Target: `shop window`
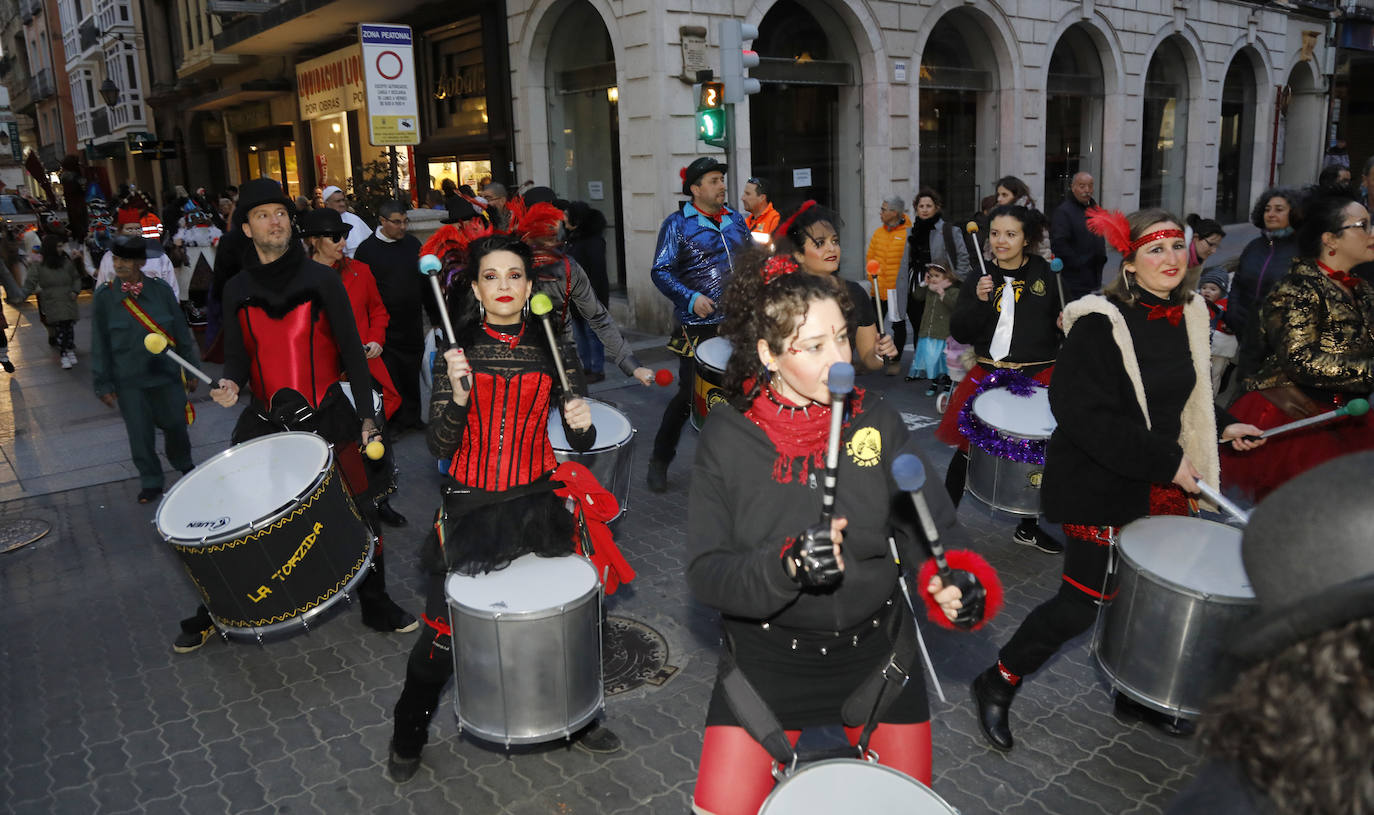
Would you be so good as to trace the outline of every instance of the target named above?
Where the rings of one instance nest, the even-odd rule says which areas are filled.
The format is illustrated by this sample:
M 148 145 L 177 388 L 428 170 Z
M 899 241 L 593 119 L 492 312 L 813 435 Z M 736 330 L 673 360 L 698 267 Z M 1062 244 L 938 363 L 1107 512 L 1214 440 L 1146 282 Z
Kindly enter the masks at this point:
M 1152 57 L 1146 76 L 1142 121 L 1140 180 L 1140 207 L 1162 207 L 1177 212 L 1184 211 L 1184 197 L 1190 90 L 1184 53 L 1173 37 L 1162 43 Z

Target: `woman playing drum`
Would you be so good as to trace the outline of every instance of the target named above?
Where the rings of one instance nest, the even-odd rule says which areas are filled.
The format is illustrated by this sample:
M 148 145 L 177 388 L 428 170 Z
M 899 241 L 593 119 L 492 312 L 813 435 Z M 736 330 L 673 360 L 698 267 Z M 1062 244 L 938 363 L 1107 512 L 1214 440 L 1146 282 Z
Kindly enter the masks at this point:
M 1265 429 L 1339 408 L 1355 397 L 1368 397 L 1374 384 L 1374 286 L 1349 273 L 1354 266 L 1374 260 L 1374 242 L 1369 211 L 1347 194 L 1331 193 L 1310 201 L 1297 237 L 1298 257 L 1261 306 L 1259 318 L 1268 354 L 1257 373 L 1243 383 L 1247 391 L 1231 409 L 1236 416 Z M 1229 454 L 1225 456 L 1227 484 L 1258 500 L 1289 479 L 1329 459 L 1374 447 L 1374 421 L 1365 413 L 1277 437 L 1263 455 L 1244 460 Z
M 1199 267 L 1189 271 L 1184 233 L 1176 217 L 1154 208 L 1126 216 L 1095 208 L 1089 211 L 1089 228 L 1103 235 L 1123 257 L 1121 273 L 1102 296 L 1086 296 L 1068 305 L 1064 321 L 1069 333 L 1061 351 L 1050 390 L 1051 407 L 1058 422 L 1047 447 L 1042 498 L 1045 517 L 1064 524 L 1067 546 L 1063 576 L 1056 595 L 1032 611 L 1000 653 L 998 662 L 973 681 L 981 731 L 994 747 L 1008 751 L 1013 745 L 1008 716 L 1011 702 L 1022 681 L 1095 620 L 1098 602 L 1106 595 L 1110 557 L 1120 527 L 1147 514 L 1188 514 L 1188 493 L 1197 492 L 1197 479 L 1216 485 L 1219 465 L 1216 444 L 1219 413 L 1211 400 L 1208 312 L 1201 298 L 1193 293 Z M 1258 445 L 1243 438 L 1257 431 L 1252 425 L 1229 423 L 1222 437 L 1241 450 Z M 1160 717 L 1152 721 L 1176 735 L 1188 729 L 1187 723 Z M 1118 711 L 1140 716 L 1144 711 L 1118 694 Z
M 734 346 L 724 382 L 731 401 L 713 411 L 700 436 L 689 499 L 689 583 L 698 600 L 721 612 L 727 643 L 736 665 L 795 742 L 801 728 L 841 728 L 841 708 L 855 689 L 882 669 L 894 653 L 893 625 L 911 617 L 898 590 L 898 570 L 889 553 L 889 535 L 895 535 L 906 553 L 914 553 L 915 531 L 894 517 L 892 507 L 910 506 L 893 481 L 890 464 L 909 440 L 900 414 L 873 395 L 856 388 L 848 403 L 832 520 L 821 523 L 822 481 L 831 410 L 827 380 L 832 364 L 851 359 L 847 320 L 852 304 L 835 278 L 797 273 L 797 265 L 784 256 L 745 258 L 724 293 L 722 333 Z M 774 785 L 771 756 L 738 722 L 719 680 L 709 707 L 694 804 L 697 813 L 755 813 Z M 883 763 L 929 784 L 931 772 L 929 715 L 920 667 L 908 665 L 909 681 L 872 732 L 871 746 Z M 934 578 L 922 587 L 950 620 L 962 609 L 961 591 Z M 954 510 L 939 490 L 925 491 L 940 527 L 954 526 Z M 959 619 L 982 620 L 982 602 L 972 600 Z M 861 729 L 846 721 L 848 745 L 854 743 Z M 896 639 L 912 636 L 909 624 L 897 627 Z
M 1061 306 L 1057 284 L 1046 260 L 1031 251 L 1044 237 L 1044 221 L 1039 212 L 1017 204 L 1000 205 L 990 213 L 988 242 L 993 258 L 984 270 L 976 265 L 961 287 L 962 294 L 951 319 L 950 334 L 955 341 L 974 346 L 977 362 L 953 392 L 935 436 L 942 442 L 958 447 L 946 474 L 946 487 L 956 507 L 963 495 L 968 467 L 968 440 L 960 430 L 959 417 L 966 402 L 975 394 L 981 381 L 995 370 L 1013 370 L 1048 385 L 1062 335 L 1058 326 Z M 1033 516 L 1019 523 L 1012 540 L 1054 555 L 1062 551 L 1062 545 L 1040 529 Z
M 558 372 L 538 321 L 527 317 L 532 286 L 530 249 L 513 236 L 490 236 L 471 242 L 467 263 L 454 285 L 460 306 L 455 332 L 458 343 L 435 362 L 427 441 L 432 454 L 449 461 L 449 485 L 445 495 L 442 528 L 427 538 L 420 558 L 430 574 L 421 634 L 408 660 L 405 685 L 396 707 L 388 770 L 398 783 L 414 776 L 441 691 L 452 675 L 451 631 L 443 579 L 449 570 L 472 574 L 497 570 L 529 552 L 552 558 L 572 554 L 573 520 L 555 490 L 564 486 L 551 478 L 556 463 L 547 431 L 548 411 L 561 402 L 566 437 L 575 451 L 589 450 L 596 440 L 589 405 L 577 395 L 560 393 Z M 600 751 L 618 750 L 619 739 L 594 723 L 582 736 L 582 746 Z

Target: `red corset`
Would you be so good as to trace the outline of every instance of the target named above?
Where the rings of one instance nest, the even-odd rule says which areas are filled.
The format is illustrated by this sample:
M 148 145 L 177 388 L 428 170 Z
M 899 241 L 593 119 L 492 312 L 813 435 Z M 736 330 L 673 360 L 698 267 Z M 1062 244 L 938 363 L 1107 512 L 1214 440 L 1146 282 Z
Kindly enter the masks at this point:
M 326 390 L 341 378 L 340 353 L 324 314 L 313 314 L 313 302 L 303 302 L 279 318 L 272 318 L 261 306 L 250 304 L 242 305 L 237 312 L 245 347 L 251 360 L 249 376 L 251 389 L 256 397 L 268 405 L 278 391 L 286 387 L 299 391 L 313 407 L 317 408 Z
M 547 426 L 553 381 L 548 374 L 537 372 L 522 373 L 510 379 L 484 372 L 476 372 L 462 441 L 450 467 L 450 475 L 462 484 L 489 491 L 498 491 L 530 483 L 557 465 L 548 435 Z

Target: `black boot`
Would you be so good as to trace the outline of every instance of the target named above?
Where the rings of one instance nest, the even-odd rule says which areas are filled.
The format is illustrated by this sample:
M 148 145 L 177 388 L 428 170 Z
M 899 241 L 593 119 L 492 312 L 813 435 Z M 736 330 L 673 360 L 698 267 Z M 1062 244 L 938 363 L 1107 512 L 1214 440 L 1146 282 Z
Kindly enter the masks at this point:
M 381 632 L 409 633 L 418 629 L 418 622 L 415 617 L 397 605 L 386 591 L 384 547 L 379 536 L 370 572 L 359 585 L 358 591 L 363 623 L 370 628 Z
M 387 769 L 392 780 L 398 783 L 404 783 L 414 776 L 419 769 L 421 752 L 427 741 L 429 724 L 438 705 L 439 697 L 445 683 L 426 682 L 408 672 L 402 694 L 394 709 L 394 730 L 390 745 Z
M 996 664 L 975 678 L 972 684 L 972 695 L 977 709 L 980 728 L 991 745 L 995 748 L 1004 752 L 1013 749 L 1013 740 L 1009 725 L 1009 708 L 1018 687 L 1010 684 L 1002 676 Z

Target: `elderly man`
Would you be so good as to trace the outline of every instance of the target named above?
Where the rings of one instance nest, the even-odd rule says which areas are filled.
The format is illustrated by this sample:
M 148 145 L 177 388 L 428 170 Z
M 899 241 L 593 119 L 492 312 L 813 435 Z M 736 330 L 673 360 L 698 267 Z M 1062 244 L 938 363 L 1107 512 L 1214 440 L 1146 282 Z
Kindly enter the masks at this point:
M 170 287 L 175 298 L 181 300 L 175 269 L 167 255 L 155 241 L 148 241 L 145 245 L 144 253 L 146 258 L 141 269 L 144 275 L 164 282 Z M 122 208 L 117 211 L 117 234 L 130 237 L 144 235 L 139 213 L 135 210 Z M 116 276 L 114 265 L 115 254 L 107 251 L 101 259 L 96 276 L 96 285 L 107 284 L 114 280 Z
M 498 232 L 506 233 L 511 229 L 511 214 L 506 205 L 508 196 L 506 188 L 500 183 L 489 183 L 482 191 L 482 196 L 487 202 L 486 211 L 493 229 Z
M 373 232 L 359 216 L 348 210 L 348 203 L 345 194 L 339 187 L 331 185 L 324 188 L 321 193 L 321 199 L 324 205 L 339 212 L 345 224 L 350 227 L 350 231 L 345 241 L 345 255 L 351 258 L 355 256 L 356 251 L 361 244 Z
M 866 251 L 866 263 L 876 261 L 878 265 L 878 289 L 881 306 L 887 314 L 895 310 L 900 317 L 904 312 L 906 292 L 897 291 L 907 239 L 911 224 L 906 215 L 906 204 L 899 195 L 893 195 L 883 200 L 880 209 L 881 224 L 872 235 Z M 900 356 L 906 340 L 906 324 L 904 319 L 892 319 L 891 324 L 892 337 L 898 357 L 887 362 L 884 367 L 885 375 L 894 376 L 900 371 Z M 888 299 L 890 291 L 897 298 L 896 309 L 889 309 Z M 872 280 L 865 280 L 865 288 L 871 292 Z
M 690 414 L 691 390 L 695 374 L 693 348 L 716 335 L 722 315 L 715 307 L 734 268 L 732 256 L 746 246 L 750 238 L 743 219 L 725 206 L 727 166 L 708 156 L 693 161 L 683 172 L 681 193 L 690 198 L 664 220 L 659 233 L 651 275 L 656 286 L 672 301 L 677 326 L 674 347 L 680 354 L 678 389 L 665 410 L 655 439 L 647 477 L 648 487 L 655 492 L 667 491 L 667 468 L 675 455 L 680 433 Z
M 1069 197 L 1057 207 L 1051 217 L 1050 238 L 1052 252 L 1064 263 L 1061 273 L 1066 298 L 1071 301 L 1101 288 L 1102 272 L 1106 262 L 1106 247 L 1104 238 L 1091 232 L 1086 226 L 1086 209 L 1097 205 L 1093 197 L 1094 189 L 1094 177 L 1086 172 L 1079 172 L 1073 177 Z

